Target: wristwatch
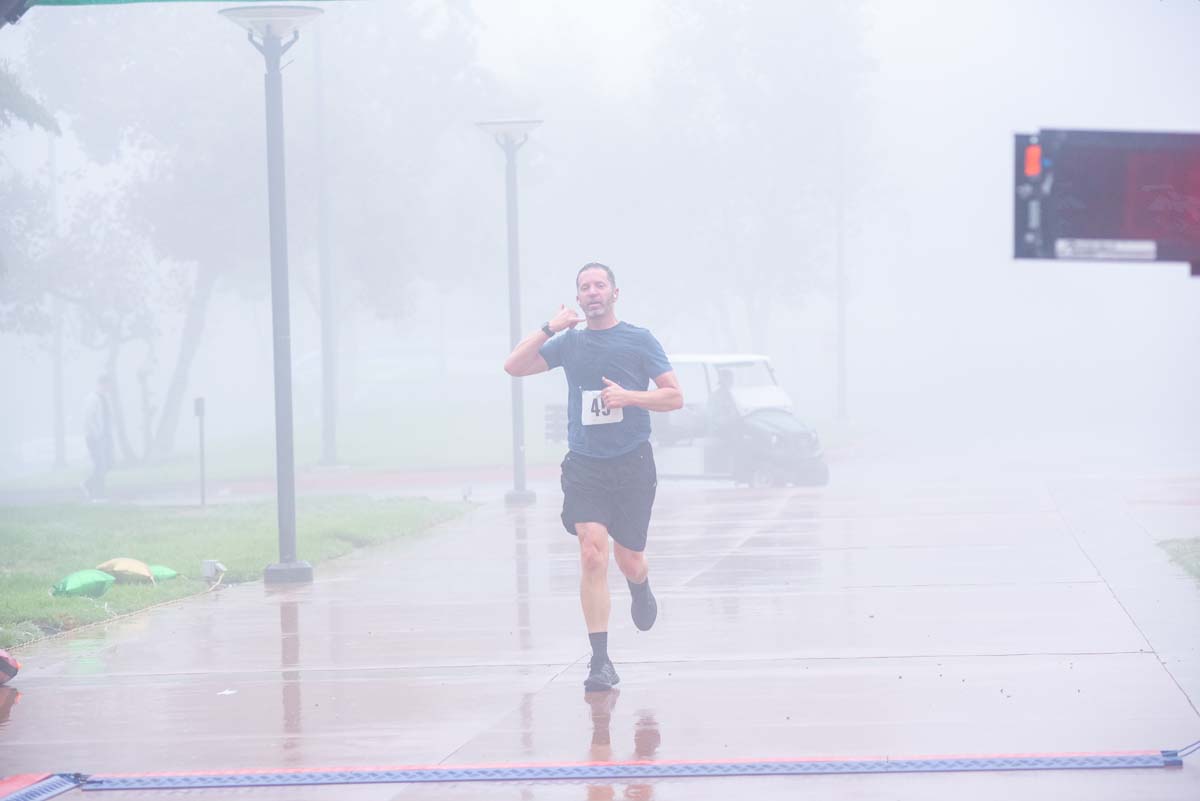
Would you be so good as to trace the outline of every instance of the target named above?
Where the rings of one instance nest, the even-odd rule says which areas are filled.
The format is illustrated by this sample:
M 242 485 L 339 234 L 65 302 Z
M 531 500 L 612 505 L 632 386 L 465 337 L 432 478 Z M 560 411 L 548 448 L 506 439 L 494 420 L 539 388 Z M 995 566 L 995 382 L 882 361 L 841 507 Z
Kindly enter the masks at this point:
M 542 325 L 541 329 L 548 337 L 552 338 L 556 333 L 550 328 L 548 321 Z

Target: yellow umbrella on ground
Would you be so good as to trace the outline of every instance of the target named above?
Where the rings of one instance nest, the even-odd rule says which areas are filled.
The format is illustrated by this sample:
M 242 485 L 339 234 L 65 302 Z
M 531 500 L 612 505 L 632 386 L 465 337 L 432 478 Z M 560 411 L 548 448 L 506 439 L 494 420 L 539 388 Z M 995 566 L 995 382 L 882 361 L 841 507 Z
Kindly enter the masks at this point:
M 122 557 L 111 559 L 99 565 L 96 569 L 106 572 L 116 577 L 117 581 L 121 583 L 144 581 L 155 583 L 154 575 L 147 564 L 136 559 Z

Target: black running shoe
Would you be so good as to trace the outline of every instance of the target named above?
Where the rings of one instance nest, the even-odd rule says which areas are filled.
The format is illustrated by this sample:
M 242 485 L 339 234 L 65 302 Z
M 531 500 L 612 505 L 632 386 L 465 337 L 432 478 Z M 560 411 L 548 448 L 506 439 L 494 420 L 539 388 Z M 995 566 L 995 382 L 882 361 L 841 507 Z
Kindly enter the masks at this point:
M 591 662 L 589 675 L 584 683 L 585 690 L 591 692 L 605 691 L 613 688 L 620 680 L 611 661 L 607 659 L 598 664 Z
M 633 591 L 633 585 L 631 584 L 632 599 L 631 610 L 632 619 L 638 629 L 642 631 L 647 631 L 653 627 L 657 617 L 657 603 L 652 591 L 648 584 L 642 592 Z

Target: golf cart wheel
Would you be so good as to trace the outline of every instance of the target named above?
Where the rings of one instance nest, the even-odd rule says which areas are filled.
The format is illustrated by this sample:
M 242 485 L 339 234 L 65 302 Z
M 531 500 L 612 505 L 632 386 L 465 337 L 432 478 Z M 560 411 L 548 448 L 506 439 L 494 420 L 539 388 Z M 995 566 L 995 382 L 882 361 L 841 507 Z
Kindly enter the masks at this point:
M 799 486 L 824 486 L 829 483 L 830 473 L 828 465 L 822 462 L 811 467 L 801 472 L 796 483 Z
M 748 485 L 752 488 L 758 489 L 781 486 L 781 482 L 775 472 L 769 468 L 765 467 L 756 467 L 749 474 L 747 480 Z

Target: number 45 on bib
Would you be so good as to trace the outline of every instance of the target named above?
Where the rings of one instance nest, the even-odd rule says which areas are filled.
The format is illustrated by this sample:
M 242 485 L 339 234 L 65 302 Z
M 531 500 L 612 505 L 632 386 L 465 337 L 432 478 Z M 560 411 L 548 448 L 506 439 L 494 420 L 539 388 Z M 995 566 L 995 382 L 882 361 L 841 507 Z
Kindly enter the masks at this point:
M 581 419 L 584 426 L 609 424 L 621 422 L 623 418 L 623 408 L 611 409 L 604 405 L 600 390 L 582 390 Z

